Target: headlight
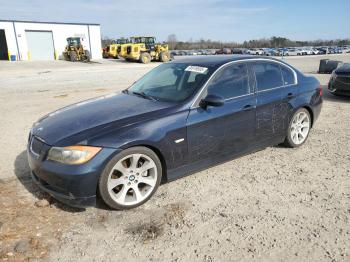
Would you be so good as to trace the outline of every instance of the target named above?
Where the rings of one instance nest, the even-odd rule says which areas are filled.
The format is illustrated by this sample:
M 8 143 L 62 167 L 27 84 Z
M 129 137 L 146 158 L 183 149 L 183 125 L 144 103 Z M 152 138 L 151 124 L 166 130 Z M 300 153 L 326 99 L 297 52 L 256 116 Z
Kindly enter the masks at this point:
M 47 159 L 50 160 L 66 164 L 74 165 L 81 164 L 85 163 L 92 159 L 101 149 L 100 147 L 85 146 L 81 146 L 77 145 L 78 146 L 58 147 L 52 147 L 49 151 Z

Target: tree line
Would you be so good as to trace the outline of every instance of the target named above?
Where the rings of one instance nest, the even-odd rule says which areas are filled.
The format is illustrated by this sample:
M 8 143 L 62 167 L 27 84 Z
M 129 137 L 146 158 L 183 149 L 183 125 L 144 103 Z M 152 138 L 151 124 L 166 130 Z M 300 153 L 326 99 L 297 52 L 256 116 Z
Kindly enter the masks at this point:
M 207 39 L 208 40 L 202 39 L 194 41 L 193 40 L 185 41 L 179 41 L 174 33 L 167 37 L 167 41 L 163 42 L 168 44 L 170 50 L 181 50 L 204 49 L 210 49 L 233 48 L 269 48 L 292 47 L 315 46 L 339 46 L 350 45 L 350 39 L 319 40 L 309 41 L 296 41 L 283 37 L 278 37 L 274 36 L 270 38 L 265 38 L 253 40 L 245 41 L 241 43 L 230 41 L 226 42 L 218 41 Z M 102 38 L 102 46 L 105 47 L 108 45 L 115 43 L 115 39 L 109 38 Z

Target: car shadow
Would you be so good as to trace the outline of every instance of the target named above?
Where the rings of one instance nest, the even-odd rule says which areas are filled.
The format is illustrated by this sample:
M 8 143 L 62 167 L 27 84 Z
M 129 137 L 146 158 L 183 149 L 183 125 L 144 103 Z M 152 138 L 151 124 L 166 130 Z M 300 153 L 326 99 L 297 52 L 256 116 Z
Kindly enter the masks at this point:
M 334 94 L 330 93 L 326 85 L 324 85 L 323 87 L 322 85 L 323 91 L 323 98 L 325 101 L 336 102 L 350 102 L 350 97 L 346 96 L 336 95 L 332 95 Z

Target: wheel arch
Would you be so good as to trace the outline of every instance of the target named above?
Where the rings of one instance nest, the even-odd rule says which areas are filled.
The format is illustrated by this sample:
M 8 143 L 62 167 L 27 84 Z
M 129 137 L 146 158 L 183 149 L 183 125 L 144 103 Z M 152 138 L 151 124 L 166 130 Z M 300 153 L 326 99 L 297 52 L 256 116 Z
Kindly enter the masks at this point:
M 314 121 L 314 115 L 313 111 L 310 106 L 304 105 L 306 106 L 304 106 L 300 108 L 304 108 L 309 112 L 311 119 L 311 127 L 313 127 Z
M 136 146 L 142 146 L 147 148 L 153 151 L 158 157 L 162 165 L 162 181 L 161 183 L 167 182 L 168 181 L 167 176 L 167 167 L 165 159 L 163 155 L 159 149 L 154 146 L 149 145 L 145 144 L 141 144 Z
M 160 183 L 164 183 L 168 181 L 167 174 L 167 166 L 165 158 L 163 154 L 160 149 L 153 145 L 142 143 L 134 143 L 122 148 L 122 150 L 124 150 L 135 147 L 143 147 L 147 148 L 151 150 L 156 154 L 160 161 L 162 166 L 162 182 Z

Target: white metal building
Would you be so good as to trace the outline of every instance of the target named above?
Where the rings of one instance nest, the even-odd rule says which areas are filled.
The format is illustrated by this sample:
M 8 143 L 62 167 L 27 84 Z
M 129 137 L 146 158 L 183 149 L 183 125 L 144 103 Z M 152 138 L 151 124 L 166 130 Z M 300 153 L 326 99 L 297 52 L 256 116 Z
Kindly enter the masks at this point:
M 0 60 L 51 60 L 60 59 L 67 43 L 66 39 L 69 37 L 81 37 L 84 48 L 90 51 L 92 59 L 102 59 L 101 44 L 101 39 L 100 24 L 94 24 L 67 23 L 49 22 L 20 21 L 4 20 L 0 20 Z

